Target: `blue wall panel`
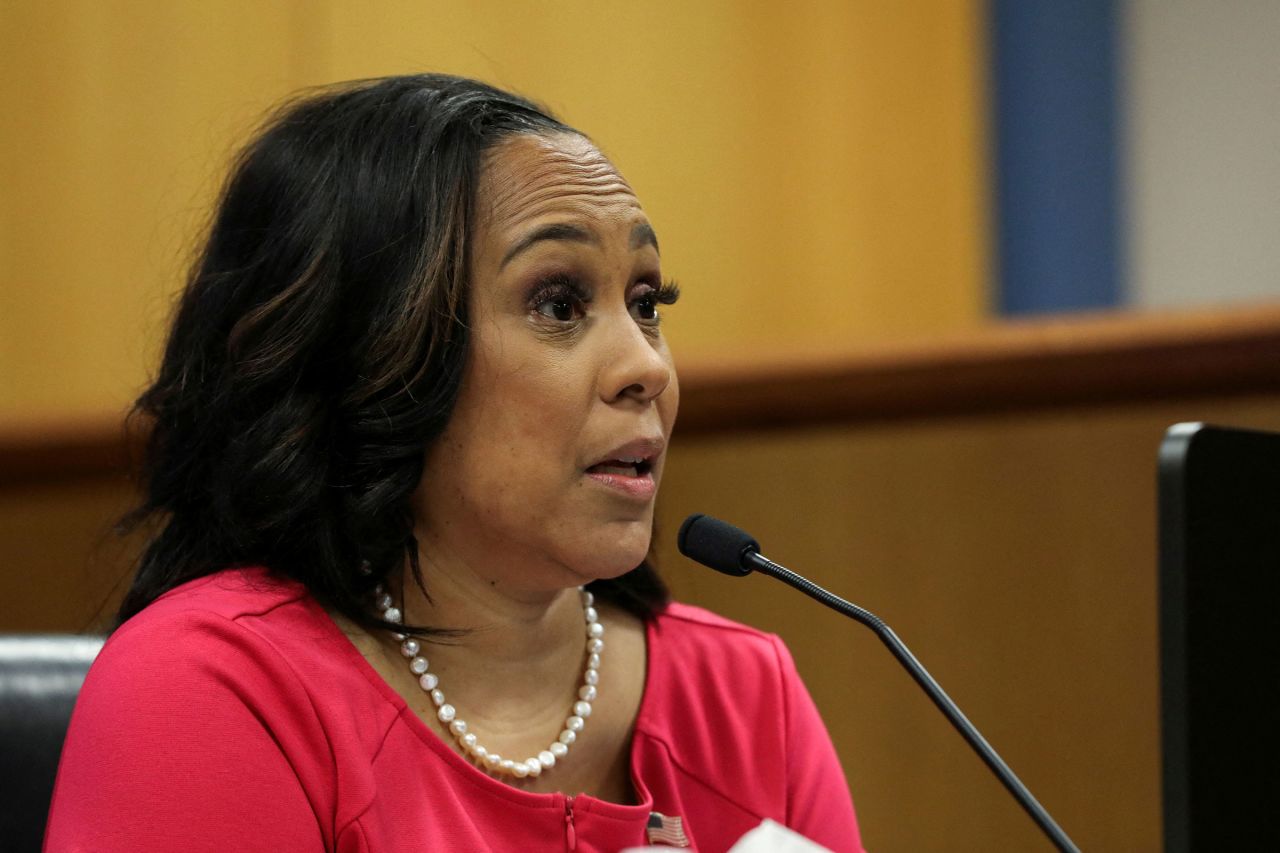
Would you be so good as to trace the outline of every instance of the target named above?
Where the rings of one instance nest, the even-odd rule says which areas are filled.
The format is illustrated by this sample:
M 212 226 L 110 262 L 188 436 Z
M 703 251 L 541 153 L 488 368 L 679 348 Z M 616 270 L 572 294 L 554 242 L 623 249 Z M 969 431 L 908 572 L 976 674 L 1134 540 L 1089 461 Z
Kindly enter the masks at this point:
M 996 156 L 996 202 L 999 311 L 1004 315 L 1109 307 L 1123 302 L 1117 107 L 1117 4 L 1106 0 L 993 0 L 991 8 Z

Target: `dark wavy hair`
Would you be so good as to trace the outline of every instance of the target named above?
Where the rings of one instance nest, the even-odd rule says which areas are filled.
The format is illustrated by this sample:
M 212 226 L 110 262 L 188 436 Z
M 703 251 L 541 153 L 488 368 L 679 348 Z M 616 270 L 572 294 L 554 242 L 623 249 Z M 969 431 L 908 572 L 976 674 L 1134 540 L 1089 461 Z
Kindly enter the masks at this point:
M 311 92 L 278 110 L 233 163 L 205 243 L 177 307 L 157 377 L 136 402 L 130 415 L 150 431 L 140 469 L 144 500 L 121 522 L 124 532 L 143 527 L 152 532 L 117 616 L 118 625 L 179 584 L 231 567 L 259 565 L 303 583 L 316 598 L 366 628 L 393 628 L 374 614 L 371 589 L 407 566 L 414 582 L 423 586 L 410 499 L 422 476 L 425 451 L 448 423 L 468 355 L 467 301 L 468 249 L 477 186 L 485 151 L 514 134 L 579 133 L 522 97 L 470 80 L 433 73 L 348 83 Z M 648 560 L 621 578 L 592 583 L 593 591 L 648 619 L 665 605 L 669 593 Z M 440 633 L 436 628 L 412 626 L 414 633 Z

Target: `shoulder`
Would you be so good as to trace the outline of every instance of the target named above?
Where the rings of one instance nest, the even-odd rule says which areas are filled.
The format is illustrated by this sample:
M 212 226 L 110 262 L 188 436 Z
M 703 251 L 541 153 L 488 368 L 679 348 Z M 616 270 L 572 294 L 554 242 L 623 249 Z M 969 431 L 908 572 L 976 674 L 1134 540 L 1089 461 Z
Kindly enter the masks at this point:
M 676 630 L 684 629 L 698 633 L 709 633 L 713 635 L 736 634 L 757 636 L 762 638 L 772 636 L 756 628 L 734 621 L 698 606 L 673 601 L 656 615 L 656 622 L 680 627 Z
M 779 687 L 781 679 L 794 670 L 784 643 L 777 636 L 726 618 L 699 607 L 673 602 L 655 618 L 651 630 L 651 654 L 656 660 L 651 662 L 684 670 L 691 666 L 699 670 L 698 677 L 716 680 L 731 678 L 740 685 L 745 677 L 751 679 L 754 687 L 765 687 L 760 678 Z
M 311 728 L 330 724 L 344 703 L 361 705 L 354 713 L 373 711 L 384 703 L 359 660 L 359 654 L 301 583 L 276 577 L 261 568 L 225 570 L 177 587 L 155 601 L 111 634 L 89 672 L 76 707 L 79 722 L 119 720 L 141 708 L 149 717 L 163 707 L 168 719 L 183 719 L 220 707 L 231 717 L 247 712 L 261 724 Z
M 90 709 L 107 709 L 133 701 L 155 702 L 158 698 L 187 696 L 195 705 L 206 691 L 239 685 L 244 687 L 271 680 L 286 684 L 294 678 L 273 640 L 287 633 L 289 626 L 305 623 L 302 586 L 277 580 L 264 570 L 226 570 L 182 585 L 166 593 L 119 627 L 107 640 L 89 672 L 76 707 L 81 718 Z
M 177 827 L 256 826 L 272 819 L 286 849 L 290 832 L 299 838 L 332 834 L 333 828 L 315 815 L 342 815 L 332 784 L 337 751 L 367 754 L 377 736 L 359 707 L 344 711 L 370 692 L 354 690 L 361 677 L 325 648 L 324 614 L 300 585 L 281 581 L 260 570 L 232 570 L 197 580 L 170 591 L 124 624 L 107 641 L 79 693 L 64 748 L 50 820 L 51 832 L 94 840 L 83 849 L 119 849 L 100 835 L 103 827 L 138 826 L 137 837 L 155 840 L 130 849 L 175 849 Z M 329 634 L 342 637 L 329 622 Z
M 643 740 L 643 759 L 652 763 L 656 778 L 696 779 L 696 785 L 682 785 L 679 797 L 688 815 L 713 814 L 725 839 L 735 839 L 768 816 L 835 850 L 860 850 L 856 820 L 840 764 L 820 716 L 798 674 L 789 651 L 779 637 L 688 605 L 673 604 L 650 623 L 650 685 L 636 730 Z
M 760 767 L 786 768 L 788 750 L 788 719 L 795 676 L 787 650 L 777 636 L 688 605 L 672 604 L 650 623 L 648 681 L 644 704 L 636 726 L 643 762 L 652 763 L 652 777 L 679 779 L 679 799 L 687 813 L 716 813 L 735 839 L 767 816 L 780 821 L 786 818 L 787 782 L 784 772 L 761 774 Z
M 285 656 L 294 650 L 290 646 L 329 641 L 336 628 L 301 583 L 276 576 L 261 568 L 227 569 L 183 584 L 164 594 L 126 622 L 108 638 L 95 668 L 125 664 L 134 669 L 149 659 L 165 659 L 178 655 L 183 662 L 207 658 L 211 663 L 225 662 L 230 657 L 248 654 L 268 656 L 272 649 Z
M 126 622 L 113 634 L 112 639 L 138 634 L 146 634 L 175 621 L 241 621 L 266 616 L 283 607 L 303 602 L 307 597 L 306 589 L 299 583 L 274 576 L 264 568 L 238 568 L 224 570 L 183 584 L 167 592 Z
M 779 637 L 725 618 L 698 607 L 673 603 L 652 621 L 649 637 L 649 684 L 643 723 L 649 733 L 669 743 L 698 741 L 697 727 L 708 727 L 704 735 L 716 734 L 714 740 L 722 743 L 725 736 L 740 735 L 746 740 L 772 737 L 766 730 L 776 728 L 773 734 L 782 737 L 777 725 L 786 714 L 790 683 L 796 678 L 790 655 Z

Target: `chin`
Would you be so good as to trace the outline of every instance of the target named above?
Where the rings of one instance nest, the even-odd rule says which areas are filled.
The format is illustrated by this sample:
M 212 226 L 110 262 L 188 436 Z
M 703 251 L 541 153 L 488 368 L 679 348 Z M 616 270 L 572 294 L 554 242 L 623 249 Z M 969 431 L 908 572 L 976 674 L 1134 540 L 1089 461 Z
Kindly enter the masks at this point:
M 651 523 L 646 522 L 641 529 L 618 531 L 612 530 L 601 538 L 598 548 L 591 549 L 595 552 L 587 563 L 591 567 L 587 573 L 594 579 L 613 579 L 633 570 L 647 558 L 652 536 Z

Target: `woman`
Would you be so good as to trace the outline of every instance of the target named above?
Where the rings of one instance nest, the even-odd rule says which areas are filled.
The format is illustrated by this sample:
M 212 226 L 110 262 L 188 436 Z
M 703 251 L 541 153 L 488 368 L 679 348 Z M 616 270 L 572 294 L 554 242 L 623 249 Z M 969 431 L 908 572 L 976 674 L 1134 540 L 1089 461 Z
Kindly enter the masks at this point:
M 136 407 L 153 422 L 146 463 L 146 501 L 133 518 L 154 531 L 112 636 L 87 679 L 69 732 L 50 818 L 47 850 L 617 850 L 656 839 L 719 852 L 767 816 L 837 850 L 861 849 L 851 804 L 829 738 L 778 639 L 674 603 L 648 562 L 655 496 L 677 408 L 678 389 L 659 314 L 678 294 L 660 275 L 658 241 L 631 188 L 588 139 L 524 100 L 469 80 L 426 74 L 329 88 L 285 108 L 239 158 L 175 318 L 159 375 Z

